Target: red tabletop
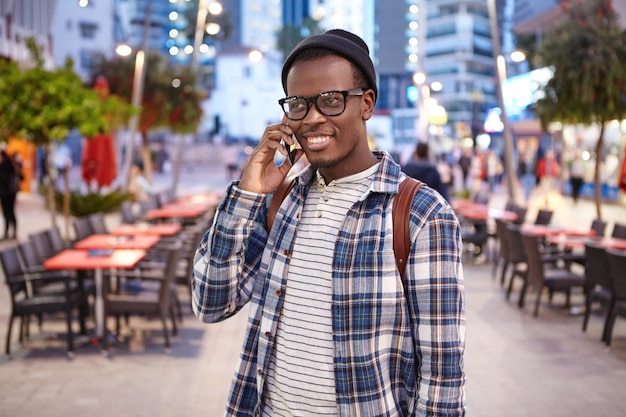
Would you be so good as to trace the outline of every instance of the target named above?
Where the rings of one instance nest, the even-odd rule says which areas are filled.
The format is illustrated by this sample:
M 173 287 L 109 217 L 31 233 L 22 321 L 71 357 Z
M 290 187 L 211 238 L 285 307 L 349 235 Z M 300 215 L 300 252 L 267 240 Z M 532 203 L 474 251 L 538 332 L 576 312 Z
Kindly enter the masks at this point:
M 464 202 L 463 204 L 456 204 L 455 210 L 459 215 L 471 220 L 477 220 L 500 219 L 507 221 L 515 221 L 518 217 L 517 213 L 501 209 L 493 208 L 489 208 L 487 205 L 468 202 Z
M 217 205 L 222 200 L 223 196 L 222 194 L 214 192 L 208 192 L 204 193 L 200 193 L 182 196 L 176 200 L 176 203 L 203 203 L 213 205 Z
M 111 232 L 112 235 L 130 236 L 147 235 L 172 236 L 179 232 L 182 229 L 182 225 L 178 223 L 160 223 L 156 224 L 126 224 L 122 225 Z
M 210 207 L 205 204 L 189 204 L 186 203 L 182 204 L 169 204 L 157 209 L 149 210 L 146 214 L 146 218 L 152 219 L 161 218 L 187 218 L 200 216 L 207 211 Z
M 161 238 L 159 235 L 138 235 L 134 236 L 130 235 L 127 236 L 121 235 L 97 234 L 93 234 L 77 242 L 74 246 L 75 249 L 148 249 L 158 243 Z
M 90 256 L 88 250 L 74 249 L 67 249 L 47 259 L 44 263 L 44 267 L 51 270 L 66 269 L 87 270 L 111 268 L 126 269 L 132 269 L 146 255 L 146 251 L 142 249 L 114 249 L 110 255 L 100 256 Z
M 599 246 L 609 249 L 613 249 L 626 250 L 626 239 L 622 239 L 609 237 L 601 238 L 574 236 L 558 235 L 560 236 L 554 236 L 550 238 L 550 242 L 568 248 L 583 248 L 586 242 L 591 242 Z
M 522 226 L 521 231 L 525 233 L 531 234 L 540 237 L 544 237 L 562 235 L 576 237 L 594 237 L 596 233 L 593 229 L 583 230 L 571 229 L 553 225 L 542 225 L 528 224 Z

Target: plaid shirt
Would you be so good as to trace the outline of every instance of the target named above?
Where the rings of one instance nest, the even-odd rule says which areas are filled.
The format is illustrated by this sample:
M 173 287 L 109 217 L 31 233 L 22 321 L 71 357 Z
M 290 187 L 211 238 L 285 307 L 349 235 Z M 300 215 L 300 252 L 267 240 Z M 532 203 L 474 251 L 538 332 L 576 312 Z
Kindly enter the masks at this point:
M 333 265 L 333 325 L 338 416 L 465 416 L 465 403 L 463 359 L 465 336 L 464 294 L 459 223 L 452 209 L 440 196 L 424 186 L 413 202 L 410 225 L 411 252 L 403 280 L 397 271 L 393 248 L 392 203 L 403 174 L 387 153 L 376 153 L 382 162 L 369 192 L 350 209 L 337 239 Z M 266 231 L 267 205 L 266 196 L 247 193 L 232 185 L 217 211 L 212 227 L 203 238 L 195 255 L 192 287 L 193 309 L 198 318 L 205 322 L 216 322 L 230 317 L 251 301 L 249 324 L 238 371 L 232 385 L 227 416 L 258 416 L 275 333 L 280 317 L 290 258 L 299 218 L 314 172 L 308 168 L 299 177 L 293 189 L 281 206 L 269 236 Z

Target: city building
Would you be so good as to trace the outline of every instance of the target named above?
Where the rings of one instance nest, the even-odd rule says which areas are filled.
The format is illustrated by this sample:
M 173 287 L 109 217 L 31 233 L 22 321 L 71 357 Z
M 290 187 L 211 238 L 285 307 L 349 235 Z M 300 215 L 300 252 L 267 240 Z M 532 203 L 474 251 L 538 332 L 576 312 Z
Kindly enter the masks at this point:
M 94 57 L 98 55 L 112 56 L 115 48 L 114 30 L 115 0 L 86 1 L 82 2 L 74 0 L 59 0 L 52 14 L 52 22 L 51 33 L 53 41 L 53 50 L 54 62 L 56 66 L 63 66 L 68 58 L 74 62 L 74 70 L 85 82 L 89 81 L 91 68 Z
M 54 60 L 52 55 L 53 41 L 51 37 L 53 21 L 52 16 L 57 4 L 57 0 L 0 0 L 0 59 L 23 62 L 29 62 L 30 54 L 26 46 L 25 40 L 30 37 L 34 38 L 36 42 L 41 48 L 46 67 L 51 69 L 54 65 Z

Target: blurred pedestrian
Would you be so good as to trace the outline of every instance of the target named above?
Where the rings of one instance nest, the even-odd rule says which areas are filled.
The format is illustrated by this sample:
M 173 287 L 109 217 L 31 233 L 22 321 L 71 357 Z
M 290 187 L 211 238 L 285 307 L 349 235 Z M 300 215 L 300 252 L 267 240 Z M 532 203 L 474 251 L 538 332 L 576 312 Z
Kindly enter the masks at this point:
M 17 224 L 15 212 L 15 206 L 16 198 L 22 176 L 21 171 L 17 172 L 16 166 L 11 158 L 4 148 L 0 152 L 0 202 L 5 223 L 4 240 L 11 238 L 15 239 L 17 235 Z
M 571 192 L 572 198 L 574 203 L 577 203 L 580 193 L 583 182 L 585 171 L 584 167 L 584 163 L 580 149 L 575 149 L 571 158 L 567 162 L 567 166 L 569 179 L 571 186 Z
M 443 182 L 440 174 L 436 166 L 429 161 L 429 145 L 420 141 L 416 147 L 413 155 L 413 159 L 401 168 L 406 174 L 413 178 L 420 180 L 438 192 L 447 200 L 449 200 L 447 187 Z
M 529 203 L 531 195 L 536 186 L 536 169 L 534 157 L 534 153 L 532 149 L 526 149 L 520 156 L 518 164 L 518 173 L 523 189 L 526 203 Z
M 147 201 L 149 196 L 152 192 L 152 188 L 149 182 L 145 177 L 143 171 L 143 166 L 140 162 L 136 162 L 131 165 L 130 170 L 130 179 L 128 187 L 128 191 L 132 196 L 132 201 L 137 202 Z
M 468 179 L 472 165 L 472 149 L 464 149 L 460 157 L 459 156 L 458 164 L 461 170 L 462 174 L 463 184 L 462 189 L 468 189 Z
M 540 183 L 544 193 L 546 207 L 549 205 L 549 195 L 556 186 L 556 181 L 560 174 L 560 168 L 555 156 L 553 149 L 548 149 L 542 158 L 537 162 L 537 178 Z

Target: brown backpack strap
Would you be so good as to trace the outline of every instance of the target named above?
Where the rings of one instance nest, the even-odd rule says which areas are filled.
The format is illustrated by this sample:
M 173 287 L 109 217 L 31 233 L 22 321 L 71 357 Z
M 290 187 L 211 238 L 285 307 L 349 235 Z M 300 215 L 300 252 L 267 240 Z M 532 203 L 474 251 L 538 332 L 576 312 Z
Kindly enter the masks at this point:
M 288 176 L 277 188 L 274 192 L 272 197 L 268 211 L 267 218 L 267 222 L 266 229 L 269 234 L 280 206 L 283 201 L 287 195 L 293 187 L 295 183 L 295 178 Z
M 410 240 L 410 215 L 412 203 L 416 194 L 422 187 L 424 183 L 407 176 L 401 183 L 397 194 L 394 200 L 392 211 L 394 247 L 397 268 L 402 279 L 403 278 L 407 260 L 409 256 L 411 243 Z

